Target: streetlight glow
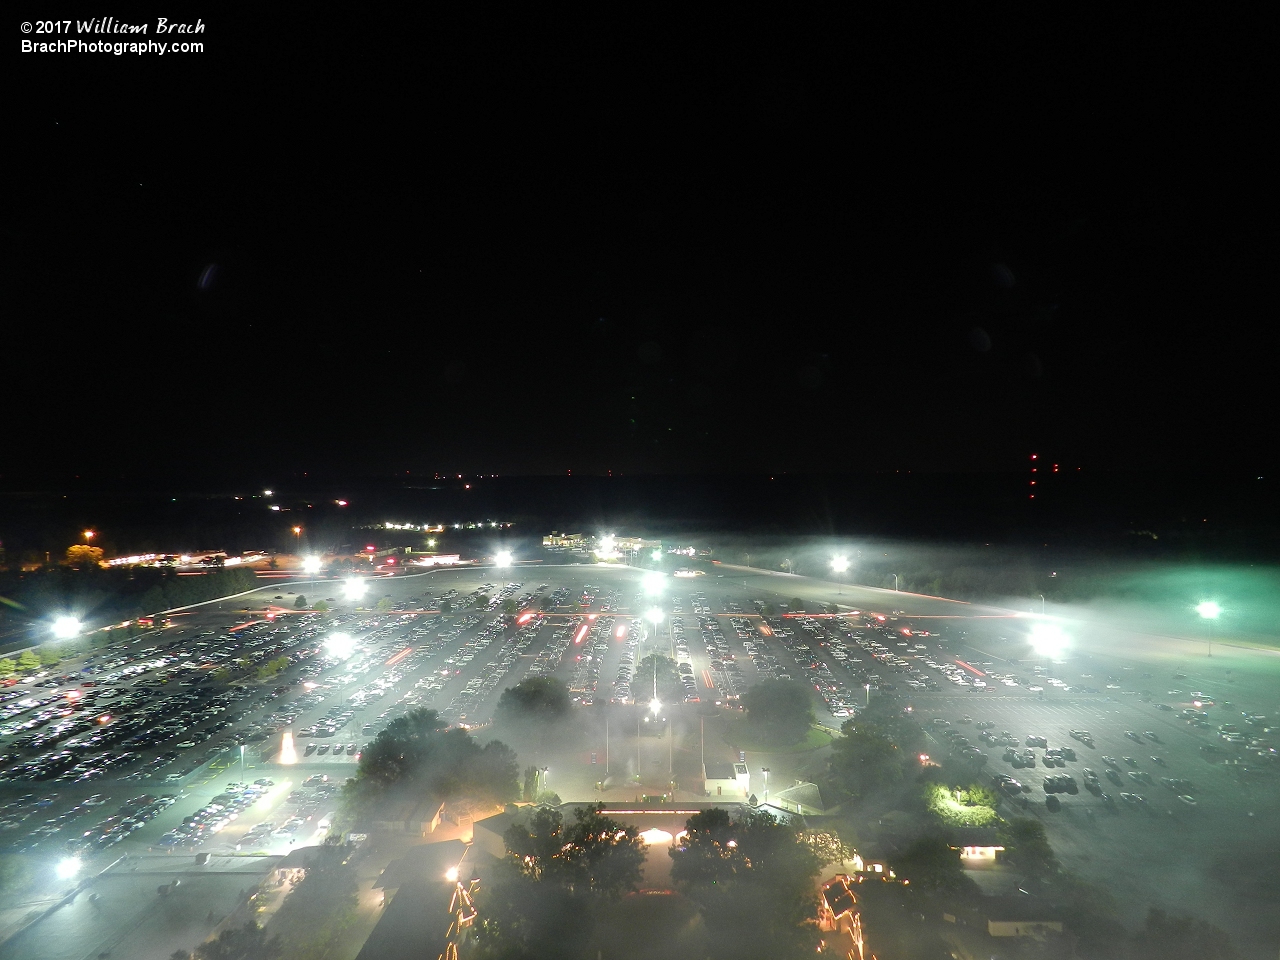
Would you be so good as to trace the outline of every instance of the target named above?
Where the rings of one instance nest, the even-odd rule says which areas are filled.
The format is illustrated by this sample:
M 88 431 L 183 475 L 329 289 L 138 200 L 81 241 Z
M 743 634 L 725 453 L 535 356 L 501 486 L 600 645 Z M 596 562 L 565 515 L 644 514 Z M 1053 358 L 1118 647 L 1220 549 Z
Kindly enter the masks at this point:
M 834 572 L 839 573 L 845 573 L 849 567 L 849 561 L 847 557 L 843 556 L 836 556 L 831 561 L 831 566 Z
M 52 631 L 57 638 L 62 639 L 71 639 L 78 635 L 82 627 L 81 621 L 77 618 L 73 616 L 61 616 L 56 619 L 52 626 Z
M 79 872 L 81 868 L 81 862 L 79 858 L 75 857 L 71 857 L 61 860 L 56 867 L 56 877 L 61 880 L 66 880 L 74 878 Z
M 513 561 L 513 555 L 508 551 L 500 551 L 495 556 L 494 561 L 496 566 L 501 567 L 506 567 L 511 565 Z
M 1221 615 L 1221 607 L 1216 601 L 1208 600 L 1198 604 L 1195 609 L 1202 618 L 1211 620 L 1216 619 Z
M 645 593 L 652 595 L 660 594 L 664 590 L 666 581 L 665 575 L 657 571 L 651 571 L 643 575 L 642 580 L 642 588 Z
M 1041 656 L 1051 659 L 1059 657 L 1065 649 L 1068 643 L 1067 637 L 1059 626 L 1049 623 L 1039 623 L 1032 626 L 1029 641 L 1034 651 Z
M 652 713 L 656 716 L 661 709 L 662 705 L 661 701 L 656 696 L 649 702 L 649 707 Z
M 445 873 L 445 879 L 450 882 L 457 882 L 459 875 L 459 870 L 457 866 L 454 866 L 447 869 Z
M 303 571 L 309 573 L 315 573 L 321 571 L 322 563 L 319 557 L 309 556 L 303 560 Z
M 334 633 L 329 636 L 325 643 L 326 649 L 329 655 L 339 659 L 348 659 L 352 654 L 355 647 L 355 641 L 350 635 L 343 633 Z
M 645 614 L 645 619 L 656 627 L 663 621 L 665 614 L 660 608 L 655 607 L 648 610 Z
M 343 591 L 345 599 L 349 601 L 357 601 L 363 597 L 366 591 L 366 583 L 362 580 L 353 578 L 345 581 Z

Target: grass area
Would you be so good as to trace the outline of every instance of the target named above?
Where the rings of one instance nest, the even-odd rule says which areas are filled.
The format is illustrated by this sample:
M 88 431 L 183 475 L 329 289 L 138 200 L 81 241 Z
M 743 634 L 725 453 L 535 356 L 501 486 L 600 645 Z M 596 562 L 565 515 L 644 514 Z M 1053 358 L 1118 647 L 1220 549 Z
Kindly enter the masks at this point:
M 811 727 L 803 740 L 793 745 L 779 745 L 758 737 L 747 726 L 745 718 L 735 718 L 727 721 L 722 735 L 724 742 L 733 748 L 770 753 L 797 753 L 811 751 L 828 745 L 835 736 L 832 732 L 820 727 Z

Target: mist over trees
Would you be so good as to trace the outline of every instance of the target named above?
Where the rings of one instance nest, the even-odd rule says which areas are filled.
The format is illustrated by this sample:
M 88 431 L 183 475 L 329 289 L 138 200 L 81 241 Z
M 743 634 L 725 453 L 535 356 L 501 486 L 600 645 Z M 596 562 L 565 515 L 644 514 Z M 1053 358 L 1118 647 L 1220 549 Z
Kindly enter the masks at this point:
M 480 803 L 501 803 L 519 797 L 518 766 L 515 752 L 499 741 L 491 741 L 482 746 L 466 730 L 449 728 L 434 709 L 420 708 L 392 721 L 361 754 L 356 776 L 344 786 L 344 799 L 356 813 L 367 813 L 395 788 L 410 788 L 423 796 L 446 800 L 463 798 Z
M 794 744 L 805 738 L 815 720 L 809 686 L 798 681 L 778 680 L 765 680 L 747 689 L 740 700 L 746 711 L 746 727 L 758 742 L 786 745 Z

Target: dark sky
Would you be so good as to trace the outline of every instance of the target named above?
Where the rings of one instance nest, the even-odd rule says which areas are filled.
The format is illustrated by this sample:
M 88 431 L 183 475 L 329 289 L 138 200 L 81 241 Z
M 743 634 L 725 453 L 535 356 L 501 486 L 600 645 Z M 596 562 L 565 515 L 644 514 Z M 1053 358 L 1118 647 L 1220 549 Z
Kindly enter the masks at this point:
M 124 473 L 603 472 L 1022 469 L 1030 451 L 1091 467 L 1252 467 L 1269 461 L 1273 383 L 1274 163 L 1262 23 L 972 20 L 749 20 L 734 22 L 559 20 L 445 22 L 420 14 L 355 11 L 302 23 L 203 9 L 205 53 L 184 56 L 14 55 L 5 236 L 7 433 L 0 472 Z

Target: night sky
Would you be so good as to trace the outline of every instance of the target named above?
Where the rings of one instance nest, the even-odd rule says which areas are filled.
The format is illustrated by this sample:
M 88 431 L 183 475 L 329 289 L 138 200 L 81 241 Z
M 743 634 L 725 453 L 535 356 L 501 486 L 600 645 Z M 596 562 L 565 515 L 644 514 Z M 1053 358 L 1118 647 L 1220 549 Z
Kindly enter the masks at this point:
M 780 21 L 631 23 L 573 19 L 457 23 L 360 12 L 294 23 L 204 9 L 206 52 L 183 57 L 14 54 L 5 235 L 6 474 L 213 476 L 237 473 L 620 473 L 1024 469 L 1030 451 L 1089 468 L 1258 468 L 1271 461 L 1275 260 L 1273 114 L 1259 24 L 986 20 Z

